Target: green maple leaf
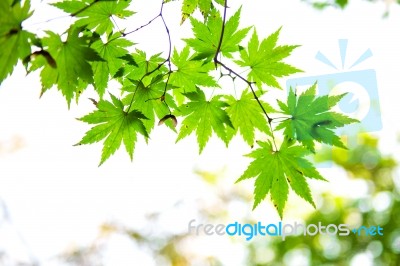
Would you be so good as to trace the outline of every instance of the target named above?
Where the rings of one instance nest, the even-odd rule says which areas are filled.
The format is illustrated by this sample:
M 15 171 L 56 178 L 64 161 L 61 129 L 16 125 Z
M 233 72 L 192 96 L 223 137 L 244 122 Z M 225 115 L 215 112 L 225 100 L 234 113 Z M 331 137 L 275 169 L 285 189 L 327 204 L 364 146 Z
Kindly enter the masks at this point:
M 181 24 L 183 24 L 185 20 L 189 17 L 190 17 L 197 7 L 199 0 L 183 0 L 182 6 L 181 10 L 182 14 Z M 210 1 L 209 1 L 210 3 L 212 2 Z
M 335 0 L 335 2 L 340 8 L 344 9 L 344 6 L 345 8 L 348 3 L 348 0 Z
M 133 153 L 138 133 L 142 134 L 145 138 L 148 138 L 148 134 L 142 121 L 148 119 L 140 111 L 136 110 L 129 111 L 124 111 L 124 106 L 121 100 L 110 94 L 112 102 L 101 100 L 96 104 L 97 110 L 79 119 L 89 124 L 97 124 L 89 130 L 77 145 L 87 144 L 91 144 L 105 139 L 103 146 L 100 165 L 104 163 L 108 158 L 118 150 L 122 141 L 131 159 L 133 158 Z
M 73 0 L 68 1 L 66 0 L 65 1 L 51 4 L 70 14 L 77 17 L 83 17 L 75 22 L 75 24 L 77 27 L 85 26 L 89 29 L 94 30 L 99 34 L 107 33 L 108 34 L 112 32 L 114 27 L 113 20 L 113 16 L 123 19 L 128 17 L 134 14 L 134 12 L 125 9 L 129 7 L 131 0 L 104 1 L 98 0 L 90 1 L 86 0 L 81 2 Z
M 131 80 L 139 81 L 140 80 L 144 82 L 149 81 L 155 77 L 168 71 L 164 63 L 167 61 L 160 57 L 160 53 L 152 55 L 149 59 L 146 54 L 143 50 L 136 49 L 136 52 L 130 55 L 132 63 L 128 63 L 128 64 L 120 68 L 115 75 L 118 77 L 120 82 L 125 86 L 131 86 Z
M 251 146 L 253 146 L 255 138 L 255 130 L 257 129 L 262 132 L 268 135 L 272 134 L 267 121 L 265 115 L 257 102 L 251 92 L 244 90 L 241 95 L 240 99 L 236 99 L 232 96 L 225 96 L 226 100 L 229 105 L 226 110 L 233 124 L 233 128 L 228 128 L 227 133 L 228 140 L 231 140 L 236 134 L 239 131 L 245 141 Z M 267 113 L 277 112 L 267 103 L 261 101 L 262 104 Z
M 282 219 L 283 214 L 283 210 L 287 201 L 289 192 L 289 185 L 294 192 L 315 207 L 311 193 L 305 177 L 322 180 L 325 180 L 308 160 L 303 157 L 311 153 L 302 146 L 291 146 L 287 140 L 285 140 L 278 151 L 274 150 L 270 142 L 257 142 L 260 147 L 246 156 L 254 159 L 240 178 L 236 182 L 251 178 L 256 178 L 255 183 L 254 195 L 255 199 L 253 209 L 270 193 L 272 201 Z
M 195 38 L 188 39 L 184 39 L 188 45 L 192 47 L 196 52 L 196 59 L 213 58 L 216 52 L 220 39 L 222 25 L 223 21 L 220 14 L 216 9 L 212 9 L 206 23 L 204 23 L 191 17 L 190 19 Z M 247 34 L 250 28 L 250 27 L 238 30 L 241 8 L 225 23 L 225 31 L 220 50 L 223 55 L 227 57 L 232 57 L 231 53 L 239 51 L 239 44 Z
M 222 6 L 224 6 L 225 2 L 225 0 L 214 0 L 214 1 Z
M 159 53 L 148 58 L 145 52 L 137 49 L 135 54 L 130 54 L 135 63 L 126 65 L 117 72 L 118 79 L 123 86 L 122 90 L 130 93 L 123 99 L 124 104 L 131 106 L 142 111 L 148 120 L 144 122 L 145 126 L 149 133 L 154 128 L 156 116 L 160 119 L 171 113 L 169 108 L 176 108 L 176 104 L 169 92 L 172 87 L 171 85 L 166 85 L 164 80 L 166 79 L 168 70 L 165 65 L 165 59 L 161 58 Z M 169 120 L 164 123 L 172 129 L 175 130 L 173 123 Z
M 170 77 L 170 83 L 180 88 L 182 93 L 196 91 L 196 86 L 215 87 L 220 86 L 209 73 L 216 67 L 210 62 L 205 63 L 201 61 L 191 59 L 189 46 L 186 46 L 180 54 L 175 50 L 174 51 L 171 61 L 178 69 L 172 73 Z
M 214 131 L 218 137 L 228 144 L 227 127 L 233 127 L 232 123 L 226 111 L 224 110 L 228 105 L 227 103 L 220 100 L 222 96 L 215 96 L 209 101 L 207 101 L 204 92 L 199 89 L 197 91 L 183 94 L 191 101 L 179 107 L 179 109 L 185 117 L 182 123 L 177 141 L 186 137 L 196 130 L 197 139 L 198 140 L 200 154 Z
M 299 141 L 309 149 L 314 152 L 314 141 L 321 142 L 343 148 L 346 148 L 338 136 L 335 134 L 334 129 L 342 127 L 348 124 L 354 123 L 359 121 L 336 112 L 330 111 L 346 94 L 331 96 L 325 95 L 320 97 L 316 97 L 316 83 L 298 97 L 291 88 L 286 103 L 279 101 L 277 101 L 283 113 L 290 116 L 289 118 L 283 121 L 277 126 L 276 130 L 284 129 L 284 134 L 289 137 L 297 139 Z
M 14 67 L 17 63 L 19 59 L 25 59 L 31 52 L 31 47 L 29 41 L 34 35 L 22 29 L 22 22 L 27 19 L 33 14 L 29 12 L 30 6 L 30 1 L 25 1 L 22 7 L 20 2 L 12 6 L 13 1 L 7 0 L 2 0 L 0 3 L 0 76 L 0 83 L 10 74 L 13 72 Z
M 177 108 L 176 104 L 171 95 L 167 93 L 162 97 L 164 93 L 165 86 L 165 82 L 163 82 L 161 76 L 157 76 L 145 83 L 142 81 L 138 81 L 130 80 L 131 83 L 123 88 L 124 91 L 131 92 L 123 99 L 123 103 L 141 111 L 148 119 L 144 123 L 146 130 L 150 133 L 154 127 L 156 122 L 156 118 L 161 119 L 166 115 L 170 113 L 170 108 Z M 171 121 L 165 121 L 165 124 L 172 129 L 176 130 Z M 171 87 L 167 87 L 168 90 Z
M 101 97 L 102 97 L 108 84 L 109 76 L 113 77 L 117 72 L 120 68 L 124 66 L 127 61 L 122 58 L 128 54 L 128 50 L 125 48 L 132 46 L 133 44 L 132 42 L 124 38 L 120 38 L 121 34 L 119 33 L 115 33 L 110 35 L 107 42 L 103 43 L 104 42 L 100 39 L 94 42 L 91 47 L 96 50 L 99 54 L 105 61 L 92 62 L 94 63 L 92 64 L 94 75 L 94 84 L 97 91 Z
M 191 16 L 197 8 L 198 9 L 199 9 L 203 16 L 205 20 L 207 19 L 210 13 L 210 11 L 213 7 L 214 6 L 212 0 L 184 0 L 182 4 L 182 8 L 181 9 L 182 15 L 181 24 L 183 24 L 187 18 Z M 221 5 L 225 4 L 223 0 L 216 0 L 215 2 Z
M 171 113 L 169 108 L 176 108 L 176 104 L 169 92 L 172 87 L 171 85 L 166 85 L 164 79 L 166 78 L 168 69 L 165 65 L 165 59 L 161 58 L 159 53 L 152 56 L 148 59 L 146 53 L 140 50 L 136 50 L 136 53 L 130 55 L 136 64 L 127 64 L 117 72 L 118 79 L 123 86 L 122 90 L 130 93 L 122 99 L 125 104 L 137 109 L 141 110 L 148 119 L 144 123 L 149 134 L 154 127 L 156 118 L 162 119 L 166 115 Z M 169 120 L 165 122 L 167 126 L 174 130 L 174 125 Z
M 257 86 L 261 89 L 263 83 L 269 86 L 277 88 L 281 88 L 276 78 L 287 76 L 296 72 L 300 72 L 302 71 L 281 61 L 289 56 L 294 49 L 299 46 L 295 45 L 289 45 L 277 46 L 280 29 L 278 30 L 260 43 L 257 33 L 255 30 L 248 44 L 247 50 L 243 48 L 240 52 L 241 59 L 234 62 L 243 67 L 249 67 L 250 71 L 247 78 L 251 81 L 256 82 Z
M 52 32 L 48 31 L 48 37 L 43 38 L 43 45 L 47 47 L 47 50 L 57 63 L 57 69 L 47 63 L 41 73 L 42 93 L 51 88 L 55 84 L 57 84 L 59 89 L 61 90 L 69 105 L 73 97 L 79 94 L 86 87 L 88 83 L 93 83 L 93 71 L 90 62 L 95 61 L 103 61 L 103 60 L 94 49 L 89 47 L 83 37 L 79 37 L 80 29 L 76 28 L 71 28 L 68 33 L 68 39 L 64 42 L 62 41 L 60 36 Z

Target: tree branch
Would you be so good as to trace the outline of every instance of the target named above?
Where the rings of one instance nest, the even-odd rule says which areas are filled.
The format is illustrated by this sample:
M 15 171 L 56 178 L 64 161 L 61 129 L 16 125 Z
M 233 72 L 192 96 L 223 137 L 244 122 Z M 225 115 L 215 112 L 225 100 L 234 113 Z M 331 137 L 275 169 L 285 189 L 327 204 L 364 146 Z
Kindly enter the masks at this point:
M 170 32 L 163 15 L 164 5 L 165 4 L 164 0 L 162 0 L 162 2 L 159 14 L 148 22 L 148 23 L 143 25 L 136 29 L 126 33 L 122 33 L 120 37 L 124 37 L 127 35 L 135 32 L 147 26 L 160 17 L 163 23 L 166 32 L 168 37 L 168 41 L 169 45 L 168 54 L 167 58 L 154 69 L 151 71 L 144 74 L 142 78 L 139 80 L 139 84 L 142 82 L 145 77 L 150 75 L 161 68 L 161 67 L 167 63 L 168 64 L 168 68 L 167 79 L 165 85 L 163 94 L 157 99 L 159 99 L 166 104 L 166 105 L 171 115 L 171 111 L 170 108 L 166 102 L 165 101 L 165 97 L 171 73 L 172 73 L 171 62 L 172 46 L 172 42 Z M 128 112 L 131 109 L 138 87 L 135 90 L 132 98 L 128 108 Z M 145 101 L 153 100 L 155 99 L 149 99 Z
M 171 66 L 171 62 L 172 44 L 170 32 L 163 15 L 162 12 L 164 10 L 162 9 L 161 9 L 160 15 L 166 31 L 168 36 L 169 46 L 168 56 L 166 60 L 168 64 L 168 68 L 169 70 L 167 76 L 167 78 L 163 94 L 161 97 L 162 101 L 166 102 L 164 101 L 171 73 L 172 73 Z M 163 8 L 164 4 L 164 0 L 162 6 L 162 7 Z M 169 110 L 169 106 L 167 104 L 167 106 Z
M 266 117 L 271 131 L 272 139 L 275 149 L 278 150 L 273 132 L 272 121 L 273 119 L 269 116 L 255 92 L 253 85 L 256 82 L 253 82 L 247 79 L 237 72 L 232 69 L 226 65 L 220 60 L 219 61 L 218 56 L 220 52 L 223 40 L 225 30 L 226 18 L 226 13 L 228 6 L 227 2 L 229 0 L 225 0 L 224 5 L 223 21 L 222 23 L 221 30 L 221 34 L 217 48 L 214 58 L 214 62 L 216 66 L 219 65 L 246 83 L 249 87 L 252 93 L 255 100 L 256 100 L 262 111 Z
M 149 25 L 159 17 L 160 17 L 160 14 L 159 14 L 153 18 L 147 23 L 135 29 L 125 33 L 123 32 L 121 32 L 121 36 L 124 37 L 135 32 L 136 32 Z
M 223 20 L 221 28 L 221 32 L 219 41 L 216 52 L 214 58 L 214 63 L 216 68 L 217 68 L 218 60 L 218 56 L 220 52 L 223 40 L 225 29 L 226 16 L 227 10 L 227 0 L 225 0 L 224 7 Z

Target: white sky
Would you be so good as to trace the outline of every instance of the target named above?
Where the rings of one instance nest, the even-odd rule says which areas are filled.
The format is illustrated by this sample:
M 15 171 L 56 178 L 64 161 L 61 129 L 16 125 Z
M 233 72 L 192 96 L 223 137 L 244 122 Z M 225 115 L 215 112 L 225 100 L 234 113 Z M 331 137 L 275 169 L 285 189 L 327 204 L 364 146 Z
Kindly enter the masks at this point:
M 133 163 L 122 149 L 101 167 L 97 167 L 100 158 L 101 144 L 78 147 L 71 146 L 81 139 L 88 126 L 74 119 L 85 114 L 93 108 L 92 103 L 85 98 L 95 96 L 90 90 L 82 96 L 79 106 L 72 105 L 68 112 L 65 100 L 53 89 L 39 99 L 40 83 L 37 74 L 26 76 L 20 64 L 0 88 L 0 144 L 6 143 L 16 136 L 23 140 L 23 148 L 13 153 L 0 153 L 0 195 L 7 204 L 16 228 L 21 232 L 31 249 L 44 265 L 51 265 L 48 259 L 75 243 L 84 243 L 91 240 L 97 232 L 97 226 L 105 221 L 117 220 L 133 227 L 140 227 L 146 223 L 143 213 L 170 207 L 179 199 L 191 200 L 198 195 L 193 169 L 218 170 L 226 166 L 231 186 L 249 162 L 241 156 L 249 151 L 243 143 L 235 141 L 228 150 L 220 142 L 213 139 L 200 157 L 194 136 L 175 144 L 176 135 L 162 127 L 156 127 L 148 146 L 142 140 L 136 147 Z M 330 9 L 320 12 L 298 1 L 282 0 L 269 1 L 253 0 L 244 4 L 242 14 L 242 26 L 255 25 L 259 35 L 265 37 L 283 25 L 280 44 L 302 44 L 287 61 L 306 71 L 303 76 L 333 73 L 337 72 L 314 59 L 316 52 L 321 51 L 339 66 L 340 60 L 337 39 L 349 39 L 348 57 L 351 62 L 369 47 L 374 55 L 355 69 L 376 69 L 384 129 L 379 133 L 382 137 L 382 148 L 388 152 L 397 152 L 398 116 L 399 112 L 398 95 L 399 84 L 397 80 L 400 58 L 400 40 L 397 36 L 400 24 L 399 8 L 393 5 L 390 16 L 383 20 L 381 16 L 386 9 L 383 3 L 373 4 L 358 0 L 354 0 L 345 11 Z M 159 52 L 167 49 L 167 40 L 160 21 L 131 37 L 138 47 L 148 51 Z M 58 16 L 56 9 L 44 7 L 39 1 L 33 1 L 40 8 L 31 20 L 23 24 L 33 31 L 42 30 L 48 27 L 62 32 L 71 20 L 67 18 L 53 21 L 49 24 L 34 24 Z M 128 29 L 143 24 L 156 15 L 159 9 L 159 1 L 136 0 L 131 8 L 139 13 L 127 22 Z M 182 46 L 180 38 L 188 36 L 190 26 L 187 22 L 182 28 L 178 27 L 180 18 L 178 13 L 180 2 L 167 4 L 165 13 L 175 45 Z M 322 170 L 330 181 L 328 189 L 341 192 L 345 180 L 341 171 L 332 168 Z M 0 246 L 9 245 L 17 257 L 24 253 L 18 239 L 12 244 L 15 238 L 2 235 L 0 229 Z M 270 208 L 269 203 L 263 203 L 253 215 L 257 217 L 271 217 L 276 220 L 276 213 L 265 213 Z M 236 1 L 232 1 L 230 15 L 237 7 Z M 187 227 L 186 220 L 177 224 Z M 305 211 L 313 210 L 303 203 Z M 296 219 L 296 213 L 289 218 Z M 280 84 L 286 84 L 283 78 Z

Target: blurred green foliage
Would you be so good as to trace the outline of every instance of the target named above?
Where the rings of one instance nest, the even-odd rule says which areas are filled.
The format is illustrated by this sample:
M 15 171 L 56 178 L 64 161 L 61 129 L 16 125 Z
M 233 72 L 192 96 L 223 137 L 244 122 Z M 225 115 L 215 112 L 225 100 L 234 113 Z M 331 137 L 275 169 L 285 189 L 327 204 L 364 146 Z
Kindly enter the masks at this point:
M 323 10 L 329 7 L 344 9 L 350 4 L 350 0 L 322 0 L 324 1 L 318 0 L 301 0 L 309 4 L 316 9 L 321 10 Z M 385 2 L 387 6 L 387 11 L 384 13 L 384 17 L 388 15 L 390 10 L 389 9 L 391 4 L 396 4 L 394 3 L 400 4 L 400 0 L 381 0 L 381 2 Z M 363 1 L 372 2 L 379 2 L 376 0 L 365 0 Z
M 364 197 L 355 199 L 336 197 L 329 194 L 322 194 L 322 205 L 303 222 L 307 224 L 344 224 L 348 224 L 357 227 L 363 225 L 369 226 L 378 225 L 384 228 L 384 236 L 358 235 L 352 233 L 348 236 L 331 236 L 323 235 L 288 237 L 284 242 L 279 239 L 275 239 L 270 243 L 262 245 L 249 244 L 250 258 L 257 258 L 256 254 L 261 249 L 272 249 L 274 256 L 268 261 L 255 261 L 249 258 L 249 265 L 292 265 L 287 262 L 306 256 L 305 265 L 350 265 L 351 259 L 358 255 L 366 258 L 371 264 L 361 264 L 354 261 L 355 265 L 400 265 L 400 222 L 398 218 L 400 214 L 400 203 L 399 186 L 395 182 L 395 172 L 397 164 L 393 157 L 382 155 L 378 148 L 378 139 L 368 135 L 361 135 L 358 146 L 350 151 L 339 149 L 332 151 L 327 149 L 320 159 L 332 156 L 333 162 L 347 171 L 349 177 L 364 182 L 368 188 L 368 194 Z
M 343 0 L 325 1 L 316 1 L 302 0 L 309 3 L 315 8 L 318 9 L 324 9 L 331 6 L 336 7 L 345 8 L 348 4 L 349 1 L 347 0 Z
M 396 179 L 397 161 L 391 156 L 382 154 L 378 147 L 378 139 L 369 135 L 360 135 L 357 147 L 347 151 L 340 149 L 323 151 L 317 160 L 331 160 L 348 175 L 349 180 L 357 181 L 367 190 L 363 197 L 341 197 L 325 192 L 317 196 L 320 203 L 318 209 L 301 218 L 303 224 L 348 224 L 352 227 L 378 225 L 383 227 L 383 236 L 359 235 L 337 236 L 318 234 L 314 236 L 288 236 L 284 241 L 279 237 L 256 237 L 249 241 L 226 236 L 228 243 L 223 249 L 232 250 L 234 244 L 242 245 L 245 252 L 244 265 L 355 265 L 400 265 L 400 199 L 399 190 L 400 180 Z M 135 244 L 137 249 L 150 255 L 156 265 L 186 266 L 191 265 L 225 265 L 222 259 L 214 254 L 206 254 L 193 252 L 197 236 L 189 235 L 187 231 L 171 232 L 156 229 L 162 227 L 163 215 L 178 210 L 185 203 L 180 202 L 169 210 L 148 215 L 146 228 L 141 230 L 128 228 L 117 223 L 107 223 L 101 228 L 99 236 L 90 247 L 71 250 L 60 257 L 61 261 L 69 262 L 65 265 L 103 265 L 99 259 L 107 248 L 109 240 L 115 235 L 124 236 Z M 232 206 L 247 205 L 252 199 L 251 191 L 245 191 L 235 186 L 228 188 L 223 183 L 223 172 L 213 173 L 202 171 L 195 171 L 201 178 L 201 185 L 206 187 L 215 196 L 212 200 L 206 195 L 197 201 L 195 219 L 209 223 L 223 223 L 232 219 Z M 251 219 L 245 218 L 243 223 L 255 223 Z M 251 217 L 251 213 L 242 213 L 243 217 Z

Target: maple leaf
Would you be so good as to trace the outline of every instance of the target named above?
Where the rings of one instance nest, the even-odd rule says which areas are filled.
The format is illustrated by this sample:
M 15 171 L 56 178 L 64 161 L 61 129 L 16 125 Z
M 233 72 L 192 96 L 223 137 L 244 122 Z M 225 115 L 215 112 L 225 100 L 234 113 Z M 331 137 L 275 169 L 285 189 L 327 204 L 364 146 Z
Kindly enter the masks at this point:
M 295 45 L 289 45 L 277 46 L 278 36 L 279 38 L 280 28 L 278 30 L 260 43 L 256 30 L 254 30 L 253 34 L 248 44 L 247 50 L 243 48 L 240 52 L 241 59 L 234 62 L 243 67 L 250 67 L 250 71 L 248 74 L 248 79 L 253 82 L 256 82 L 258 88 L 262 89 L 262 83 L 275 88 L 281 88 L 276 78 L 287 76 L 294 73 L 300 72 L 302 71 L 281 61 L 289 56 L 294 49 L 299 46 Z
M 144 123 L 146 129 L 149 134 L 155 126 L 156 115 L 158 119 L 162 119 L 165 115 L 170 114 L 170 108 L 177 108 L 176 104 L 172 96 L 168 92 L 162 97 L 166 85 L 163 81 L 161 76 L 156 76 L 147 82 L 141 81 L 130 80 L 130 84 L 122 88 L 125 91 L 130 92 L 127 96 L 123 98 L 123 104 L 131 106 L 141 111 L 148 119 Z M 172 120 L 168 120 L 164 122 L 167 126 L 173 130 L 175 130 L 174 124 Z M 168 85 L 166 89 L 169 89 Z
M 109 76 L 114 76 L 120 68 L 124 66 L 126 62 L 123 58 L 127 56 L 128 52 L 125 48 L 132 46 L 133 44 L 132 42 L 126 39 L 120 38 L 121 34 L 119 33 L 115 33 L 110 35 L 107 42 L 103 43 L 104 42 L 100 39 L 94 42 L 91 47 L 96 50 L 99 54 L 105 61 L 99 61 L 92 64 L 94 75 L 94 84 L 97 91 L 101 97 L 102 97 L 108 84 Z
M 214 6 L 212 0 L 184 0 L 182 4 L 181 12 L 182 14 L 181 24 L 183 24 L 186 20 L 189 17 L 193 14 L 196 9 L 199 9 L 203 16 L 205 20 L 207 19 L 210 13 L 210 11 Z M 223 6 L 224 2 L 225 1 L 221 0 L 216 0 L 215 2 Z
M 140 109 L 148 119 L 144 123 L 147 130 L 150 133 L 155 124 L 155 117 L 162 119 L 165 115 L 170 114 L 170 108 L 176 108 L 176 104 L 173 98 L 168 92 L 173 86 L 164 82 L 168 68 L 163 64 L 167 61 L 159 56 L 161 55 L 159 54 L 152 55 L 148 60 L 146 53 L 140 50 L 136 49 L 136 53 L 130 54 L 131 58 L 135 63 L 133 64 L 129 63 L 118 70 L 117 74 L 119 82 L 123 85 L 122 90 L 130 93 L 123 98 L 124 104 Z M 165 124 L 173 130 L 176 130 L 173 121 L 168 119 Z
M 213 58 L 216 52 L 220 39 L 222 25 L 223 21 L 220 14 L 216 9 L 212 9 L 206 23 L 204 23 L 191 17 L 190 19 L 192 26 L 193 33 L 195 38 L 185 39 L 183 40 L 196 51 L 195 59 Z M 223 55 L 230 58 L 232 57 L 232 53 L 239 50 L 239 44 L 247 34 L 250 29 L 250 27 L 238 30 L 241 8 L 225 23 L 224 39 L 223 38 L 220 50 Z
M 180 54 L 175 50 L 171 59 L 172 63 L 177 67 L 177 70 L 172 73 L 170 77 L 170 83 L 176 86 L 181 88 L 181 92 L 183 93 L 196 91 L 196 86 L 215 87 L 220 86 L 209 73 L 216 67 L 210 62 L 205 63 L 201 61 L 191 59 L 189 46 L 186 46 Z
M 245 141 L 251 146 L 253 146 L 255 138 L 255 130 L 257 129 L 266 134 L 271 136 L 271 131 L 267 122 L 265 115 L 257 102 L 254 98 L 252 93 L 247 90 L 244 90 L 241 95 L 240 99 L 235 99 L 234 97 L 229 95 L 224 97 L 229 105 L 226 110 L 233 124 L 234 128 L 228 128 L 227 135 L 229 140 L 231 140 L 235 134 L 239 131 Z M 269 113 L 276 112 L 270 105 L 262 101 L 261 103 L 268 114 Z
M 55 84 L 57 84 L 59 89 L 61 90 L 69 105 L 73 97 L 81 92 L 86 87 L 88 83 L 93 83 L 93 72 L 90 63 L 92 61 L 104 61 L 93 48 L 88 47 L 83 37 L 79 37 L 80 29 L 76 28 L 70 28 L 67 39 L 64 43 L 61 39 L 60 36 L 47 30 L 48 37 L 43 38 L 43 45 L 48 46 L 47 50 L 57 63 L 57 69 L 47 63 L 41 72 L 42 94 L 48 89 L 49 89 Z
M 321 180 L 325 180 L 310 162 L 303 158 L 311 152 L 301 146 L 295 145 L 290 145 L 289 141 L 285 140 L 282 144 L 279 150 L 275 151 L 270 142 L 257 142 L 260 147 L 246 156 L 254 159 L 240 178 L 236 182 L 251 178 L 256 178 L 255 183 L 254 195 L 255 199 L 253 207 L 254 210 L 263 199 L 270 193 L 272 201 L 280 216 L 282 218 L 285 205 L 288 198 L 289 190 L 289 185 L 294 192 L 308 202 L 315 208 L 315 205 L 305 177 Z
M 183 0 L 181 11 L 182 13 L 181 26 L 187 18 L 190 17 L 197 7 L 198 3 L 198 0 Z M 210 3 L 211 5 L 211 1 L 209 1 Z
M 227 103 L 220 100 L 222 96 L 221 95 L 215 96 L 209 101 L 207 101 L 204 92 L 197 88 L 197 91 L 183 94 L 191 101 L 179 107 L 179 109 L 185 117 L 181 126 L 177 141 L 186 137 L 196 130 L 197 139 L 198 140 L 200 154 L 214 131 L 218 137 L 228 144 L 227 127 L 233 127 L 232 123 L 227 113 L 223 108 L 228 107 Z
M 80 120 L 89 124 L 98 124 L 91 128 L 77 145 L 87 144 L 91 144 L 105 139 L 103 146 L 100 165 L 104 163 L 108 158 L 118 150 L 122 141 L 131 159 L 133 158 L 133 153 L 138 133 L 142 134 L 145 138 L 148 138 L 148 134 L 142 121 L 147 119 L 147 117 L 143 115 L 143 113 L 137 110 L 128 111 L 124 111 L 124 106 L 121 100 L 110 93 L 111 101 L 101 100 L 96 104 L 97 110 L 79 119 Z
M 344 9 L 345 6 L 346 8 L 346 4 L 347 6 L 349 1 L 347 0 L 335 0 L 335 2 L 340 8 Z
M 27 19 L 33 14 L 29 12 L 30 6 L 30 1 L 25 1 L 23 7 L 20 2 L 12 6 L 12 2 L 4 0 L 0 2 L 0 78 L 0 83 L 10 74 L 13 72 L 14 67 L 17 63 L 19 59 L 24 59 L 30 54 L 31 50 L 29 39 L 34 36 L 30 33 L 22 29 L 22 22 Z
M 114 27 L 113 20 L 113 16 L 123 19 L 128 17 L 134 14 L 134 12 L 125 9 L 130 5 L 131 0 L 104 1 L 98 0 L 90 1 L 86 0 L 81 2 L 73 0 L 68 1 L 64 0 L 64 1 L 52 4 L 54 6 L 66 12 L 71 14 L 71 16 L 82 17 L 75 22 L 75 26 L 79 27 L 84 26 L 89 29 L 94 30 L 99 34 L 107 33 L 107 34 L 111 33 Z
M 131 80 L 144 81 L 150 80 L 159 75 L 164 73 L 168 70 L 164 64 L 166 60 L 160 57 L 160 53 L 152 55 L 149 59 L 145 52 L 136 48 L 135 53 L 129 55 L 130 59 L 127 64 L 119 69 L 115 75 L 119 80 L 122 84 L 127 86 L 131 85 Z
M 335 134 L 334 129 L 342 127 L 348 124 L 354 123 L 359 121 L 336 112 L 330 111 L 330 109 L 338 103 L 346 94 L 331 96 L 325 95 L 320 97 L 316 97 L 316 88 L 317 84 L 316 83 L 298 97 L 292 89 L 290 89 L 286 104 L 280 101 L 278 103 L 283 113 L 290 116 L 287 120 L 281 121 L 276 130 L 284 129 L 284 134 L 291 138 L 295 138 L 312 151 L 315 152 L 314 145 L 314 140 L 339 147 L 346 148 L 338 136 Z

